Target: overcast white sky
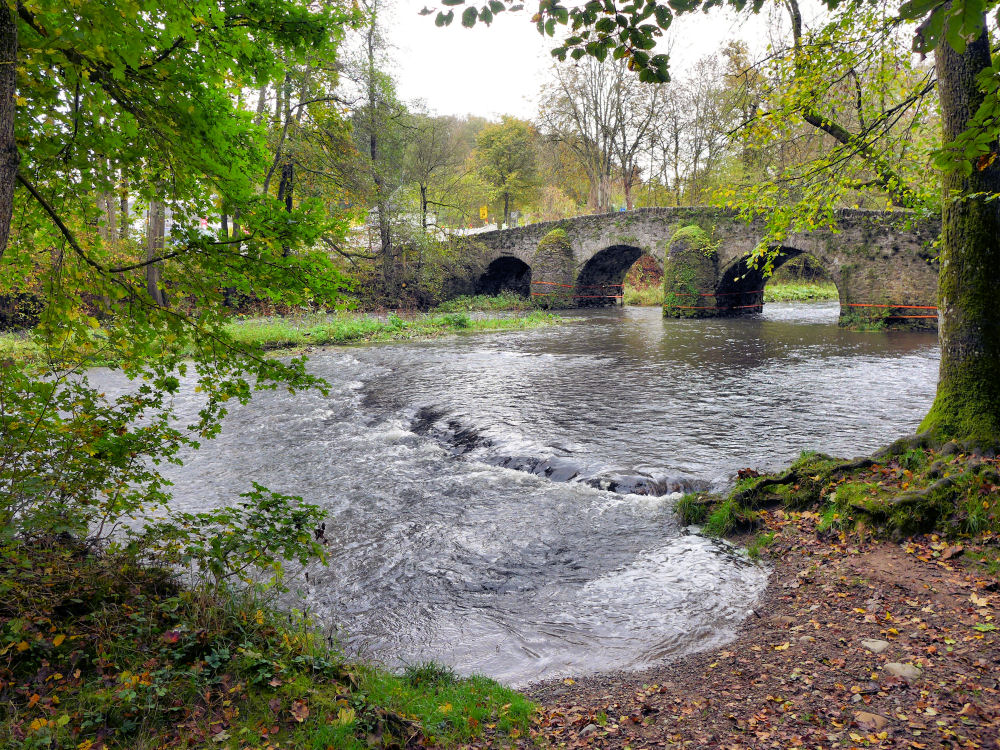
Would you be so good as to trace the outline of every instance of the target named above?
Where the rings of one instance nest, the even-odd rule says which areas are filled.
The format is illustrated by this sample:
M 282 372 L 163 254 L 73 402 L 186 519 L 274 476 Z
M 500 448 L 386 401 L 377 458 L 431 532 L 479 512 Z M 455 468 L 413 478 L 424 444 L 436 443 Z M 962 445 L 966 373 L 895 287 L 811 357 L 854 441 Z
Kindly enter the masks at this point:
M 537 94 L 553 61 L 550 53 L 553 40 L 538 34 L 527 10 L 515 14 L 501 13 L 490 27 L 462 28 L 457 18 L 451 27 L 439 28 L 434 25 L 434 16 L 420 16 L 418 12 L 422 7 L 438 5 L 432 0 L 397 0 L 388 20 L 388 36 L 395 47 L 396 71 L 399 97 L 407 101 L 422 99 L 431 111 L 444 115 L 474 114 L 494 118 L 505 113 L 532 120 L 537 112 Z M 668 33 L 672 47 L 672 66 L 677 77 L 693 61 L 718 49 L 729 39 L 744 38 L 756 51 L 762 51 L 767 45 L 767 18 L 752 18 L 717 9 L 708 14 L 695 14 L 676 19 Z

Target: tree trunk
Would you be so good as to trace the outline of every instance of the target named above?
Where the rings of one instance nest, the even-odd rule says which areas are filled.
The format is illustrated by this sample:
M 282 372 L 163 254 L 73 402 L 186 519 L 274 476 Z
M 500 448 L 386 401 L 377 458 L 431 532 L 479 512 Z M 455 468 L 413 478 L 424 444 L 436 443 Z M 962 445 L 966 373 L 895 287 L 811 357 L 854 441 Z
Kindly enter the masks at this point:
M 119 195 L 119 237 L 124 240 L 128 240 L 129 235 L 130 214 L 129 207 L 128 186 L 127 179 L 123 176 L 120 184 Z
M 283 163 L 279 185 L 278 194 L 278 200 L 285 202 L 286 213 L 292 213 L 293 209 L 294 171 L 294 166 L 291 160 L 288 160 Z M 289 257 L 291 248 L 287 245 L 283 245 L 282 250 L 283 257 Z
M 14 128 L 16 112 L 16 69 L 18 44 L 17 23 L 10 3 L 3 3 L 0 7 L 0 258 L 7 247 L 13 210 L 14 189 L 20 158 L 15 139 Z
M 427 229 L 427 185 L 422 183 L 420 185 L 421 222 L 423 232 L 426 233 Z
M 503 227 L 509 227 L 510 223 L 510 194 L 506 192 L 504 194 L 504 212 Z
M 163 253 L 165 236 L 165 208 L 162 202 L 155 200 L 150 202 L 147 227 L 146 260 L 150 261 Z M 147 291 L 155 303 L 161 307 L 165 307 L 165 298 L 160 287 L 161 268 L 159 262 L 146 264 L 146 279 Z
M 1000 164 L 974 165 L 970 176 L 957 169 L 945 172 L 939 283 L 939 335 L 941 354 L 937 399 L 919 429 L 929 430 L 939 439 L 960 439 L 986 446 L 1000 446 L 1000 318 L 995 307 L 1000 297 L 1000 204 L 979 197 L 951 200 L 953 193 L 981 195 L 1000 192 Z M 984 98 L 976 77 L 992 63 L 987 31 L 959 54 L 942 39 L 934 53 L 945 144 L 967 129 Z M 995 159 L 997 143 L 990 145 Z

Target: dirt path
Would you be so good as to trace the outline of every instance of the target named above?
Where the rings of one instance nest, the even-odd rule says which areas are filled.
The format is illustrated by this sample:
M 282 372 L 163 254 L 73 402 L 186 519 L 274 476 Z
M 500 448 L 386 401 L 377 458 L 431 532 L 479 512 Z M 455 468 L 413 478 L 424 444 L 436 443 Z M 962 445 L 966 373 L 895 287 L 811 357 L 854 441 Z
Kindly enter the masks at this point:
M 527 692 L 544 707 L 532 733 L 542 747 L 673 748 L 795 748 L 869 747 L 902 748 L 1000 748 L 1000 589 L 995 578 L 966 562 L 961 550 L 929 537 L 899 544 L 816 538 L 817 515 L 776 512 L 766 513 L 767 525 L 779 534 L 769 552 L 776 566 L 765 598 L 736 641 L 723 648 L 639 673 L 597 676 L 538 684 Z

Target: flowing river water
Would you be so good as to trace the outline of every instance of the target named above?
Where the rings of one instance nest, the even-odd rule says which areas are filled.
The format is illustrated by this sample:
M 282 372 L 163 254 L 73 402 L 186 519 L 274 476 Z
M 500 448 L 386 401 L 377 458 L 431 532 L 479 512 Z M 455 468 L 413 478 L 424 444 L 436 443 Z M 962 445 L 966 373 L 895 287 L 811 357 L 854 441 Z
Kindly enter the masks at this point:
M 671 511 L 680 491 L 723 486 L 739 467 L 776 469 L 808 448 L 848 457 L 869 451 L 915 428 L 933 399 L 938 357 L 936 337 L 923 332 L 852 333 L 836 327 L 837 304 L 769 304 L 758 318 L 666 322 L 655 307 L 587 311 L 571 325 L 413 343 L 325 350 L 312 354 L 310 368 L 332 384 L 330 395 L 260 392 L 250 404 L 232 409 L 220 437 L 169 470 L 177 507 L 196 511 L 230 501 L 253 480 L 328 508 L 329 566 L 310 570 L 304 605 L 338 636 L 346 651 L 392 665 L 432 659 L 517 684 L 564 674 L 635 668 L 721 643 L 732 636 L 766 586 L 767 571 L 730 547 L 679 526 Z M 177 398 L 180 415 L 197 410 L 197 397 L 188 388 Z

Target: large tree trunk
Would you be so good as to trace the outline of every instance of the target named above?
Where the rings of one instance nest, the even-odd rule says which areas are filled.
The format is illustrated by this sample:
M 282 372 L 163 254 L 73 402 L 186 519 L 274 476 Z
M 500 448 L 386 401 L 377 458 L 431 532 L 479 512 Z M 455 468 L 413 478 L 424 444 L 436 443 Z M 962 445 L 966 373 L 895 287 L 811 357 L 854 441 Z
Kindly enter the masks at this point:
M 939 382 L 935 401 L 920 430 L 930 430 L 939 438 L 970 440 L 986 446 L 1000 445 L 1000 317 L 996 308 L 1000 293 L 1000 203 L 976 198 L 950 199 L 954 192 L 962 195 L 1000 193 L 1000 164 L 981 161 L 967 177 L 960 170 L 950 170 L 944 175 L 943 226 L 939 288 L 939 335 L 941 350 Z M 984 31 L 961 55 L 942 40 L 935 54 L 945 144 L 967 129 L 984 98 L 976 77 L 991 64 L 988 34 Z M 997 144 L 993 143 L 991 157 L 996 158 Z
M 18 43 L 17 22 L 12 9 L 12 4 L 4 2 L 0 7 L 0 258 L 6 249 L 8 241 L 12 216 L 15 183 L 20 158 L 15 139 L 14 130 L 16 110 L 16 68 Z

